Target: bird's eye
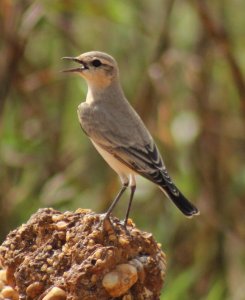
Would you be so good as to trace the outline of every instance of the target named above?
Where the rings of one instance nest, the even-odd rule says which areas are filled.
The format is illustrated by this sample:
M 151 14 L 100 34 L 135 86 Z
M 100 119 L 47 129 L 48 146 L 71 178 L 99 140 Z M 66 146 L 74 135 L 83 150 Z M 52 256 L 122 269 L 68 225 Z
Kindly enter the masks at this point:
M 95 67 L 98 67 L 102 64 L 100 60 L 96 59 L 92 61 L 92 65 Z

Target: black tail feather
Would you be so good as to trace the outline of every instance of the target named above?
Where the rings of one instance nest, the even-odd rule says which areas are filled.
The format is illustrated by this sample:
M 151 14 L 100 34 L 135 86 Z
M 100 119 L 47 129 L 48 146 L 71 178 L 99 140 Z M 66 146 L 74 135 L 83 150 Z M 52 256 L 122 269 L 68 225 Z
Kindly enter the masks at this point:
M 177 193 L 173 193 L 168 186 L 163 186 L 159 188 L 166 194 L 168 198 L 172 200 L 173 202 L 185 216 L 190 217 L 191 217 L 194 215 L 199 215 L 200 213 L 198 209 L 188 200 L 185 197 L 181 192 L 177 190 L 178 191 Z

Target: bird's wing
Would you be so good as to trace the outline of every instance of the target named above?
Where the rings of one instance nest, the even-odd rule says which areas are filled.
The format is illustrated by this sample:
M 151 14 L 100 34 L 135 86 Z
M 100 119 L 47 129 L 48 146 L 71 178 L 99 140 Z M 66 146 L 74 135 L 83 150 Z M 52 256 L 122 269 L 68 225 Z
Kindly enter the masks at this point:
M 173 194 L 177 196 L 179 192 L 175 185 L 173 183 L 169 175 L 161 157 L 156 145 L 152 143 L 139 148 L 131 146 L 132 147 L 106 147 L 100 144 L 100 146 L 113 155 L 117 159 L 124 164 L 128 166 L 128 167 L 149 180 L 162 187 L 166 186 L 170 189 Z
M 164 165 L 160 155 L 155 144 L 153 143 L 146 145 L 142 150 L 142 146 L 140 149 L 133 147 L 106 147 L 101 144 L 100 143 L 100 147 L 102 147 L 107 151 L 111 153 L 114 157 L 127 166 L 139 174 L 158 185 L 168 198 L 172 200 L 177 207 L 188 217 L 192 217 L 194 215 L 198 215 L 199 213 L 198 209 L 182 194 L 174 184 L 171 179 Z
M 131 107 L 123 106 L 116 110 L 116 115 L 112 113 L 111 106 L 106 107 L 105 102 L 102 107 L 97 106 L 93 108 L 83 105 L 86 109 L 80 110 L 79 115 L 79 121 L 87 135 L 92 139 L 94 143 L 114 156 L 114 157 L 134 171 L 158 185 L 163 187 L 166 186 L 173 194 L 178 195 L 179 192 L 173 183 L 167 171 L 160 154 L 149 132 L 137 114 Z

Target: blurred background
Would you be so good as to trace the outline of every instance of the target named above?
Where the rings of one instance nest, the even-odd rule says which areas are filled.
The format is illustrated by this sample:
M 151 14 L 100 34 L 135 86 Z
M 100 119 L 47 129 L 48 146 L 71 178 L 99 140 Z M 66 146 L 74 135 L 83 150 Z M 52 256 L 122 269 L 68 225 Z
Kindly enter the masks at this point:
M 77 76 L 63 74 L 59 71 L 73 65 L 60 59 L 64 56 L 76 56 L 86 51 L 97 50 L 108 52 L 116 58 L 120 67 L 121 79 L 127 97 L 139 113 L 155 138 L 170 173 L 177 185 L 201 210 L 201 216 L 188 221 L 166 198 L 156 186 L 139 177 L 131 215 L 138 228 L 151 232 L 162 245 L 168 260 L 168 270 L 161 300 L 245 300 L 245 294 L 245 86 L 244 79 L 245 57 L 245 4 L 244 0 L 223 1 L 181 0 L 95 1 L 64 0 L 22 1 L 1 0 L 0 5 L 0 241 L 4 239 L 9 231 L 27 220 L 40 207 L 53 207 L 60 210 L 74 210 L 79 207 L 92 209 L 99 213 L 106 210 L 120 187 L 118 178 L 97 153 L 78 125 L 76 110 L 78 105 L 86 97 L 86 84 Z M 114 212 L 120 219 L 124 217 L 129 194 L 126 194 Z

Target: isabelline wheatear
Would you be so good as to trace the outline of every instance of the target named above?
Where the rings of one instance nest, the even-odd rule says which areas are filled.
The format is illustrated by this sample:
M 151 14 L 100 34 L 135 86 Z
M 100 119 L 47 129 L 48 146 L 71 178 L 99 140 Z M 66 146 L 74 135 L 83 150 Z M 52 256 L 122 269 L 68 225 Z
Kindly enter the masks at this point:
M 130 210 L 131 205 L 136 187 L 135 175 L 138 174 L 158 185 L 161 189 L 187 217 L 199 214 L 198 210 L 194 205 L 190 203 L 173 183 L 167 171 L 161 156 L 153 139 L 139 116 L 126 99 L 120 84 L 118 66 L 114 58 L 106 53 L 96 51 L 92 51 L 82 54 L 77 57 L 64 57 L 64 59 L 75 61 L 81 66 L 63 71 L 65 72 L 75 72 L 82 76 L 86 81 L 88 86 L 86 101 L 81 103 L 78 107 L 78 116 L 80 124 L 82 128 L 100 154 L 111 167 L 120 177 L 122 184 L 122 188 L 114 200 L 106 213 L 106 218 L 108 218 L 113 209 L 129 184 L 131 188 L 131 193 L 125 219 L 126 226 Z

